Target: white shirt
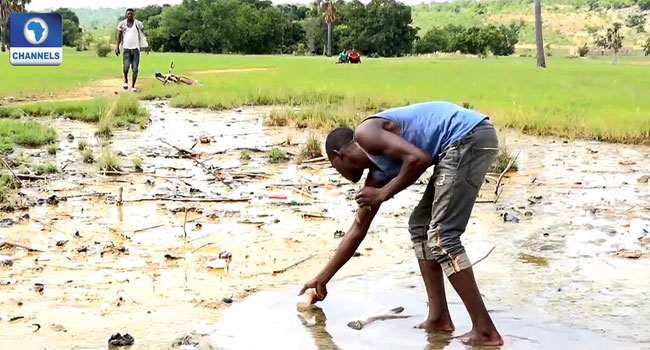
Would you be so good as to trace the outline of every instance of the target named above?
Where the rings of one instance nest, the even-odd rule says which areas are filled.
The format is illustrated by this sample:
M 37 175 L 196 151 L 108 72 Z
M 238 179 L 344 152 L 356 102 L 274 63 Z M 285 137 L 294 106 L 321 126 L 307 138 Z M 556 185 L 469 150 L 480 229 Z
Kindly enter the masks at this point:
M 135 21 L 131 27 L 125 26 L 123 33 L 123 49 L 139 49 L 139 35 L 137 27 Z

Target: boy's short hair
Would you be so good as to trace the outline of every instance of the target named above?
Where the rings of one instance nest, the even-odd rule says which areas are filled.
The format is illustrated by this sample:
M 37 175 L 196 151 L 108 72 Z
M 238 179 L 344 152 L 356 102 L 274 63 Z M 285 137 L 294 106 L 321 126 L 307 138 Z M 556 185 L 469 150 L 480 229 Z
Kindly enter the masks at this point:
M 354 138 L 354 132 L 351 128 L 345 127 L 339 127 L 330 132 L 327 137 L 326 142 L 326 151 L 327 155 L 330 160 L 335 157 L 335 151 L 339 151 L 343 147 L 352 142 Z

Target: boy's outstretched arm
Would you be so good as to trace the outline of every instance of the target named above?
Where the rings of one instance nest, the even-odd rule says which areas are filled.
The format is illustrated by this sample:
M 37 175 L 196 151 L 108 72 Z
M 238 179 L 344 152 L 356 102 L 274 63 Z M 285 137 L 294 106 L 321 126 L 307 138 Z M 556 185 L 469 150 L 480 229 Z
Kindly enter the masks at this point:
M 299 294 L 300 296 L 308 289 L 313 288 L 316 292 L 316 297 L 314 302 L 324 300 L 327 295 L 326 285 L 338 271 L 353 255 L 365 237 L 367 233 L 371 223 L 380 207 L 378 206 L 371 209 L 367 208 L 359 208 L 352 225 L 340 243 L 334 255 L 316 277 L 311 280 L 304 285 Z M 385 184 L 368 177 L 365 182 L 365 187 L 380 187 Z

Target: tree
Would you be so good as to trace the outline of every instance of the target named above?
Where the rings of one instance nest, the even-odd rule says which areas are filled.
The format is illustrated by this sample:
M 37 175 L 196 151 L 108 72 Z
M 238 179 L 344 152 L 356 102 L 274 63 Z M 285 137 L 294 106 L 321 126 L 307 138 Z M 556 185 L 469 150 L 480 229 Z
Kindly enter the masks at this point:
M 537 67 L 546 68 L 546 63 L 544 51 L 543 35 L 542 28 L 541 0 L 534 0 L 535 24 L 536 36 L 537 58 Z
M 332 49 L 332 24 L 336 21 L 337 17 L 337 10 L 335 4 L 330 0 L 325 0 L 324 2 L 320 2 L 320 0 L 317 2 L 320 3 L 320 12 L 324 15 L 325 21 L 327 25 L 327 56 L 330 57 Z
M 76 44 L 77 38 L 79 34 L 79 29 L 72 20 L 64 19 L 62 25 L 62 37 L 64 46 L 73 46 Z
M 645 31 L 646 17 L 642 14 L 630 14 L 626 19 L 625 23 L 627 27 L 631 28 L 635 28 L 638 33 L 641 33 Z
M 0 0 L 0 41 L 1 51 L 4 52 L 6 51 L 6 41 L 9 37 L 9 30 L 8 26 L 11 13 L 25 12 L 25 5 L 30 3 L 32 0 Z
M 644 46 L 644 55 L 646 56 L 650 56 L 650 39 L 649 37 Z
M 608 28 L 605 34 L 597 38 L 595 42 L 595 45 L 611 50 L 612 50 L 613 58 L 612 64 L 618 64 L 618 53 L 623 45 L 623 39 L 624 37 L 620 34 L 620 30 L 622 26 L 620 23 L 616 22 L 612 26 L 611 28 Z
M 57 13 L 61 15 L 63 20 L 70 20 L 74 23 L 76 27 L 79 27 L 79 23 L 80 23 L 78 16 L 71 10 L 67 8 L 60 8 L 51 12 L 53 13 Z

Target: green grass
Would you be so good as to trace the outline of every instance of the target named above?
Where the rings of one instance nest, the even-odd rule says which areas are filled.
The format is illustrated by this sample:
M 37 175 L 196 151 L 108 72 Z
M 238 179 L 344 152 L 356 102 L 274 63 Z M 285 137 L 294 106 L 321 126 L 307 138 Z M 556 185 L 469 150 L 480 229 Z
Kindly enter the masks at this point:
M 148 113 L 145 109 L 140 107 L 138 99 L 132 95 L 122 95 L 117 98 L 98 98 L 94 99 L 77 101 L 47 102 L 22 104 L 17 106 L 0 106 L 0 118 L 15 118 L 25 115 L 37 117 L 48 116 L 63 117 L 81 121 L 94 123 L 101 122 L 102 118 L 110 111 L 112 111 L 111 126 L 124 126 L 130 123 L 138 124 L 146 122 L 148 118 Z
M 0 153 L 7 154 L 12 152 L 15 144 L 29 147 L 33 147 L 50 144 L 56 141 L 56 133 L 54 129 L 48 126 L 45 126 L 37 122 L 31 121 L 10 120 L 0 119 Z
M 278 163 L 288 161 L 288 157 L 286 153 L 283 149 L 277 147 L 273 147 L 266 154 L 269 159 L 269 162 L 274 163 Z
M 137 172 L 142 172 L 143 170 L 143 160 L 141 157 L 137 156 L 133 157 L 132 161 L 134 169 Z
M 104 149 L 101 154 L 97 161 L 98 168 L 102 171 L 121 171 L 121 163 L 119 157 L 113 153 L 110 149 Z
M 42 175 L 58 173 L 58 168 L 56 164 L 52 163 L 47 163 L 43 164 L 39 164 L 32 167 L 33 172 L 37 175 Z
M 340 125 L 353 126 L 364 118 L 383 108 L 430 100 L 447 100 L 457 103 L 468 102 L 476 109 L 487 114 L 501 127 L 510 127 L 527 133 L 634 143 L 650 143 L 649 93 L 650 77 L 647 73 L 650 60 L 639 57 L 622 57 L 620 65 L 612 66 L 609 58 L 570 59 L 554 50 L 553 55 L 547 59 L 548 69 L 536 69 L 534 57 L 514 57 L 481 59 L 458 56 L 434 58 L 365 59 L 362 65 L 333 65 L 333 59 L 318 57 L 214 55 L 173 53 L 165 54 L 154 53 L 143 58 L 140 98 L 170 97 L 173 107 L 202 107 L 218 110 L 248 105 L 276 105 L 290 107 L 275 109 L 271 124 L 275 125 L 286 122 L 290 126 L 328 129 Z M 65 51 L 64 65 L 57 67 L 30 67 L 43 74 L 37 81 L 54 81 L 48 89 L 72 88 L 93 79 L 119 76 L 119 62 L 110 58 L 102 60 L 89 54 Z M 0 87 L 0 95 L 19 95 L 39 92 L 38 88 L 25 82 L 36 78 L 30 76 L 33 70 L 7 66 L 8 60 L 0 54 L 0 68 L 9 81 L 17 81 L 19 85 L 7 84 Z M 156 68 L 163 72 L 172 58 L 176 63 L 175 72 L 201 80 L 204 86 L 162 86 L 148 77 Z M 263 71 L 217 74 L 194 74 L 190 70 L 241 68 L 248 67 L 271 67 Z M 57 103 L 86 106 L 91 112 L 100 109 L 93 107 L 99 101 Z M 21 112 L 9 107 L 4 113 L 15 117 Z M 102 113 L 88 112 L 98 122 Z
M 84 148 L 86 149 L 80 151 L 80 154 L 83 162 L 86 163 L 94 163 L 95 161 L 95 156 L 93 152 L 90 148 Z
M 57 151 L 58 146 L 55 144 L 50 144 L 52 145 L 48 145 L 47 150 L 48 154 L 53 155 L 54 155 L 58 152 Z
M 86 150 L 89 146 L 88 142 L 85 140 L 80 140 L 78 143 L 78 148 L 81 152 L 82 151 Z
M 252 158 L 252 153 L 251 151 L 247 149 L 244 149 L 240 151 L 240 156 L 238 157 L 242 160 L 248 161 L 249 160 Z
M 322 145 L 320 140 L 315 134 L 310 134 L 307 138 L 306 144 L 301 150 L 298 156 L 298 161 L 299 163 L 305 160 L 316 158 L 322 156 Z

